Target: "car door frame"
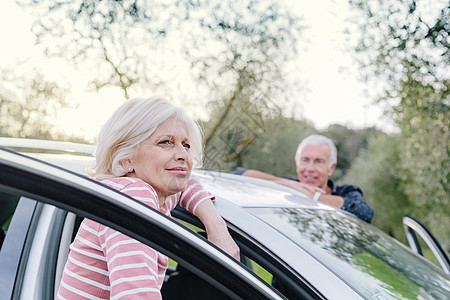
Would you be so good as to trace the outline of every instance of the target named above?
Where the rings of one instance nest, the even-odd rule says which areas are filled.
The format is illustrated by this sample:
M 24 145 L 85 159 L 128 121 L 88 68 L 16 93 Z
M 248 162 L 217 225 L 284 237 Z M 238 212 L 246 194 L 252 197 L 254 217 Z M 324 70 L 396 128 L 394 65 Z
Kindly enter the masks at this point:
M 7 150 L 0 149 L 0 190 L 12 194 L 19 194 L 43 203 L 50 204 L 62 209 L 93 220 L 120 231 L 181 262 L 199 276 L 207 274 L 207 280 L 232 298 L 273 299 L 283 299 L 282 295 L 218 248 L 208 242 L 203 240 L 170 218 L 132 198 L 118 192 L 97 182 L 74 173 L 23 155 Z M 17 296 L 13 293 L 12 298 Z
M 405 234 L 409 244 L 412 251 L 422 256 L 423 256 L 422 250 L 417 235 L 419 235 L 427 245 L 435 256 L 441 267 L 446 274 L 450 275 L 450 263 L 449 256 L 439 242 L 427 227 L 419 221 L 411 216 L 405 215 L 403 218 L 403 225 Z

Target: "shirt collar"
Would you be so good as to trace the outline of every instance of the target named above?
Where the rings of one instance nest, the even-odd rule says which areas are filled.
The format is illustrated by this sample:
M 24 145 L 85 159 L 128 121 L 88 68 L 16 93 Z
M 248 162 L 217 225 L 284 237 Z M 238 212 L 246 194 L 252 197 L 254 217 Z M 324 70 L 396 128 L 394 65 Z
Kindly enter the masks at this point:
M 336 191 L 336 186 L 335 186 L 333 181 L 330 179 L 328 179 L 327 186 L 331 188 L 332 192 L 333 195 Z

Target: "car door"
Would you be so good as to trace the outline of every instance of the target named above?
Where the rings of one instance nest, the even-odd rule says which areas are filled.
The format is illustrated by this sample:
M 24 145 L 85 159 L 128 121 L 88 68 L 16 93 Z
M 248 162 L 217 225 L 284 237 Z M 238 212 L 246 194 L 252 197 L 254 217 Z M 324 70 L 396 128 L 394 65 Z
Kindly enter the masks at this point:
M 55 289 L 58 273 L 61 241 L 68 238 L 64 234 L 68 218 L 73 216 L 70 212 L 79 217 L 87 217 L 128 235 L 171 257 L 208 282 L 231 299 L 284 299 L 281 295 L 243 266 L 215 247 L 171 219 L 133 199 L 117 192 L 96 182 L 67 171 L 9 151 L 0 150 L 0 192 L 19 199 L 18 205 L 10 224 L 0 253 L 0 292 L 3 299 L 51 299 Z
M 433 253 L 441 267 L 446 274 L 450 274 L 450 263 L 449 256 L 441 245 L 431 232 L 426 227 L 426 226 L 417 220 L 409 216 L 403 216 L 403 224 L 405 233 L 411 249 L 416 253 L 423 256 L 422 250 L 417 235 L 420 236 Z
M 281 260 L 277 255 L 266 248 L 244 231 L 232 225 L 229 225 L 229 230 L 241 250 L 241 262 L 247 266 L 249 270 L 256 274 L 270 284 L 282 294 L 289 299 L 326 299 L 317 288 L 313 287 L 310 283 L 288 265 Z M 172 213 L 173 216 L 195 231 L 202 233 L 204 232 L 204 228 L 200 220 L 181 207 L 177 207 Z M 349 296 L 349 299 L 353 298 Z

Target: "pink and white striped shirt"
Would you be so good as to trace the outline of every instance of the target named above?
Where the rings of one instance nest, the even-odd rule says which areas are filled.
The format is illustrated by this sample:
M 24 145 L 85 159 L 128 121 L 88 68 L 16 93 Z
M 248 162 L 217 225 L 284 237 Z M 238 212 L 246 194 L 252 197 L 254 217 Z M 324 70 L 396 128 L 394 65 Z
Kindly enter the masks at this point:
M 163 283 L 165 273 L 168 266 L 168 257 L 157 251 L 113 229 L 88 219 L 84 219 L 74 241 L 71 245 L 68 259 L 63 274 L 57 297 L 59 299 L 161 299 L 160 289 Z M 141 179 L 126 177 L 106 179 L 102 183 L 122 192 L 156 209 L 170 217 L 170 212 L 179 204 L 192 213 L 201 202 L 207 199 L 213 199 L 213 195 L 204 190 L 196 180 L 191 179 L 186 190 L 168 197 L 161 208 L 157 196 L 153 188 Z

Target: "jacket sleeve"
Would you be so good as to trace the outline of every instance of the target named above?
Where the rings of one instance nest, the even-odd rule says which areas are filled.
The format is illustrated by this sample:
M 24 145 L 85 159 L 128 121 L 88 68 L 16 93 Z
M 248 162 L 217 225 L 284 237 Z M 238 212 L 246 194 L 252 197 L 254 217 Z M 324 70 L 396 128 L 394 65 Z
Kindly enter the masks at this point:
M 369 223 L 370 223 L 373 217 L 373 211 L 369 204 L 365 200 L 362 192 L 358 187 L 350 185 L 346 185 L 342 187 L 337 195 L 341 196 L 344 200 L 344 205 L 342 209 L 351 213 L 355 215 L 359 218 Z

